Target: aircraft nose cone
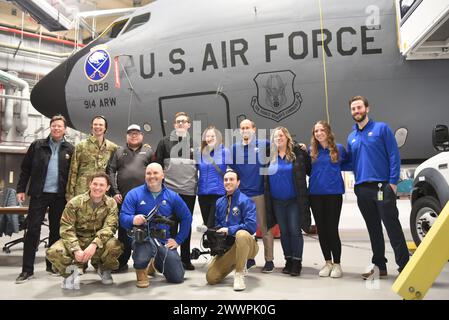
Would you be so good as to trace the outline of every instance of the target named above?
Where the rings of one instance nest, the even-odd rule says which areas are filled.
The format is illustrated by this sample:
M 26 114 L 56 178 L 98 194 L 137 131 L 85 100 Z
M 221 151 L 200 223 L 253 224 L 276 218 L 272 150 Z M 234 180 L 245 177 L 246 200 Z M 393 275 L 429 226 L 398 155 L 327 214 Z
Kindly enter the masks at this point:
M 68 126 L 73 127 L 68 113 L 65 94 L 65 87 L 67 79 L 66 71 L 67 61 L 58 66 L 38 82 L 34 87 L 31 93 L 30 98 L 32 104 L 35 109 L 44 115 L 50 118 L 57 114 L 63 115 L 66 118 Z

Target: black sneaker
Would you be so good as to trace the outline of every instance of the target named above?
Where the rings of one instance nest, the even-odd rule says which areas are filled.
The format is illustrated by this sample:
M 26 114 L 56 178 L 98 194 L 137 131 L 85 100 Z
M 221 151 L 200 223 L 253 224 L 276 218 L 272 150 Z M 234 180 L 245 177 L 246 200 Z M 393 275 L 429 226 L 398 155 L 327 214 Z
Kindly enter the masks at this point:
M 246 269 L 249 270 L 253 268 L 256 267 L 256 263 L 254 259 L 249 259 L 247 260 Z
M 54 270 L 53 267 L 47 267 L 46 270 L 46 272 L 53 276 L 59 276 L 59 273 Z
M 129 268 L 128 265 L 122 265 L 124 266 L 119 266 L 119 268 L 115 270 L 113 270 L 110 272 L 114 274 L 121 273 L 125 273 L 127 272 Z
M 15 283 L 18 284 L 23 283 L 34 278 L 34 274 L 33 273 L 23 272 L 22 273 L 21 272 L 17 278 L 16 277 Z
M 263 273 L 272 273 L 274 270 L 274 265 L 273 261 L 266 261 L 266 262 L 262 270 Z
M 193 264 L 189 261 L 187 262 L 182 262 L 183 268 L 186 270 L 191 270 L 189 271 L 195 270 L 195 268 Z

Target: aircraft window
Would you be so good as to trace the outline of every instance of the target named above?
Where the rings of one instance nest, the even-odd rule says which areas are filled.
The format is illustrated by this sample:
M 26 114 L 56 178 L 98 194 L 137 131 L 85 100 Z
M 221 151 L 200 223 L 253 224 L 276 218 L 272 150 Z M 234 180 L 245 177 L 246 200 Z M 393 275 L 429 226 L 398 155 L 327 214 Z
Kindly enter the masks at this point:
M 125 33 L 143 25 L 144 24 L 149 21 L 151 13 L 149 12 L 132 18 L 123 33 Z
M 100 38 L 110 38 L 108 39 L 116 38 L 125 25 L 127 23 L 128 19 L 124 19 L 116 22 L 110 25 L 100 36 Z

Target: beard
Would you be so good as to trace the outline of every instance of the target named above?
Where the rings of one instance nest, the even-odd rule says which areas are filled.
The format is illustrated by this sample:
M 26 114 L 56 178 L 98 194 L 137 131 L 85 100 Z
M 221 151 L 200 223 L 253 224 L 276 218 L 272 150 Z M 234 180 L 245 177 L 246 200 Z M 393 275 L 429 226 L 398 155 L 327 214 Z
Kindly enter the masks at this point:
M 362 122 L 366 119 L 367 115 L 366 111 L 365 113 L 357 115 L 361 118 L 355 118 L 358 116 L 353 116 L 354 121 L 358 122 L 358 123 Z

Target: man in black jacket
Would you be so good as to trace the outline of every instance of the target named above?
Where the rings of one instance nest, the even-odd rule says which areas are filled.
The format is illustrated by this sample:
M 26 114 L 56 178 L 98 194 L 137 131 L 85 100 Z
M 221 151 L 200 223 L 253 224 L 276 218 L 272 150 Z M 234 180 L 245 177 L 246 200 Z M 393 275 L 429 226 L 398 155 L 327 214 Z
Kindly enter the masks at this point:
M 145 174 L 146 168 L 152 161 L 153 151 L 150 145 L 143 144 L 143 133 L 140 126 L 136 124 L 131 124 L 127 129 L 126 141 L 127 140 L 126 146 L 118 148 L 111 158 L 106 171 L 110 178 L 111 182 L 111 194 L 118 205 L 119 213 L 123 201 L 127 193 L 132 189 L 145 183 Z M 118 240 L 123 243 L 124 247 L 123 253 L 119 258 L 119 268 L 112 273 L 128 271 L 128 261 L 131 255 L 131 241 L 127 234 L 127 230 L 120 225 L 118 228 Z
M 191 118 L 184 112 L 179 112 L 175 114 L 174 123 L 174 130 L 167 136 L 160 140 L 156 150 L 155 159 L 164 169 L 164 183 L 172 190 L 178 193 L 184 201 L 193 215 L 196 198 L 196 193 L 198 178 L 197 168 L 194 159 L 194 148 L 193 141 L 190 136 L 189 131 L 191 124 Z M 191 230 L 188 237 L 181 245 L 181 259 L 185 270 L 194 270 L 195 268 L 191 262 L 190 257 L 190 248 Z
M 31 196 L 27 218 L 27 229 L 24 241 L 24 247 L 22 271 L 16 280 L 16 283 L 22 283 L 33 278 L 35 254 L 40 239 L 41 225 L 48 207 L 49 227 L 50 231 L 48 245 L 50 246 L 60 238 L 59 235 L 60 219 L 66 203 L 65 194 L 71 158 L 74 149 L 73 145 L 65 141 L 64 136 L 66 128 L 66 121 L 64 117 L 60 115 L 55 115 L 50 122 L 50 135 L 45 139 L 37 139 L 30 146 L 25 156 L 21 165 L 21 172 L 17 187 L 17 199 L 20 203 L 25 201 L 25 191 L 29 181 L 28 195 Z M 46 270 L 51 273 L 54 273 L 50 262 L 46 260 Z

